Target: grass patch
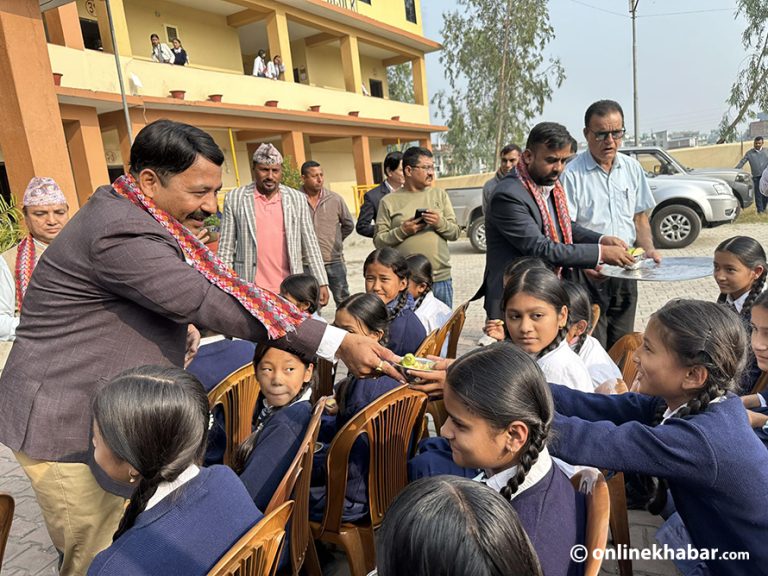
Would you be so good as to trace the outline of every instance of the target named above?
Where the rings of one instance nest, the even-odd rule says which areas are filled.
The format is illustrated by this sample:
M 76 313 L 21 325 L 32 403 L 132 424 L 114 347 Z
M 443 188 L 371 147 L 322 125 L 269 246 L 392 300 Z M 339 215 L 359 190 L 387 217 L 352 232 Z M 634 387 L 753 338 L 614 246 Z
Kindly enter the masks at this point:
M 768 223 L 768 215 L 764 214 L 758 214 L 756 210 L 754 202 L 752 205 L 742 211 L 742 212 L 735 222 L 743 224 L 754 223 Z

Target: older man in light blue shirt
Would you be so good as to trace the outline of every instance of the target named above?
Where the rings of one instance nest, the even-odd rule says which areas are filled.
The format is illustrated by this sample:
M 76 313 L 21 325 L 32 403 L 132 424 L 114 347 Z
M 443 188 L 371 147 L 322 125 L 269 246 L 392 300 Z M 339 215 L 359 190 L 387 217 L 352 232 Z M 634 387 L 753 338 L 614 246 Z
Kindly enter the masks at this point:
M 642 247 L 649 258 L 660 261 L 661 257 L 654 247 L 647 212 L 654 208 L 655 202 L 642 167 L 637 161 L 617 152 L 625 133 L 623 112 L 618 102 L 603 100 L 591 105 L 586 111 L 584 132 L 589 148 L 569 163 L 561 179 L 568 197 L 570 215 L 575 222 L 596 232 L 621 238 L 629 245 Z M 583 278 L 594 302 L 600 304 L 601 314 L 594 336 L 609 349 L 622 335 L 633 331 L 637 301 L 637 287 L 635 281 L 612 278 L 608 279 L 584 273 Z

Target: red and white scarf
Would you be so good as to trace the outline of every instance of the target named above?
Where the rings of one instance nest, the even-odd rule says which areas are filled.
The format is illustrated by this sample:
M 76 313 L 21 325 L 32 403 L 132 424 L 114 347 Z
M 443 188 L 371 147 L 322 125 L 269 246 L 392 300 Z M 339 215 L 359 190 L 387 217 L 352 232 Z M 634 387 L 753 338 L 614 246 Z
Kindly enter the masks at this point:
M 270 338 L 276 339 L 295 329 L 307 316 L 285 300 L 240 278 L 183 225 L 169 214 L 157 207 L 152 199 L 144 196 L 131 175 L 125 175 L 118 178 L 112 185 L 116 192 L 147 212 L 175 238 L 186 257 L 198 271 L 210 282 L 234 297 L 258 320 L 265 326 Z
M 21 310 L 23 299 L 29 285 L 32 273 L 36 263 L 36 252 L 35 243 L 33 237 L 29 233 L 20 243 L 17 248 L 17 254 L 15 271 L 16 285 L 16 304 L 19 311 Z
M 538 207 L 544 226 L 546 236 L 553 242 L 560 242 L 556 226 L 551 214 L 547 207 L 547 203 L 537 185 L 530 176 L 525 163 L 521 160 L 517 166 L 518 175 L 521 182 L 531 195 Z M 556 215 L 562 234 L 562 243 L 573 244 L 571 224 L 571 219 L 569 214 L 566 195 L 559 180 L 557 180 L 552 191 Z

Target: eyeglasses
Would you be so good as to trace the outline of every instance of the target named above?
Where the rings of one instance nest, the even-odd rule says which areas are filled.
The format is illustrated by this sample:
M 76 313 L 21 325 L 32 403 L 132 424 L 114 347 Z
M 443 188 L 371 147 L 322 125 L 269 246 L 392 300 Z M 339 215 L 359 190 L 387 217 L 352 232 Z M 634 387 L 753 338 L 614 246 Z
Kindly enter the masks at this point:
M 626 130 L 627 129 L 623 128 L 619 130 L 609 131 L 594 131 L 590 129 L 594 136 L 597 141 L 605 141 L 609 135 L 614 140 L 619 140 L 623 138 L 626 134 Z
M 418 166 L 414 166 L 414 168 L 418 168 L 423 170 L 428 173 L 430 172 L 434 172 L 435 168 L 434 165 L 428 165 L 424 166 L 420 165 L 416 165 Z

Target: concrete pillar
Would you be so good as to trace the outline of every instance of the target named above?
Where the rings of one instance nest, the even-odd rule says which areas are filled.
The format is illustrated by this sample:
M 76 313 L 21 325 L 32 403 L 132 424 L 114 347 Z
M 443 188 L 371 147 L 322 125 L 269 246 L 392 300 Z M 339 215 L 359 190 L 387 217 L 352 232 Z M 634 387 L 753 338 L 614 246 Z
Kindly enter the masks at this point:
M 421 105 L 427 105 L 429 96 L 428 96 L 426 67 L 424 57 L 412 60 L 412 65 L 413 77 L 414 95 L 415 103 Z
M 280 55 L 285 68 L 284 77 L 284 81 L 289 82 L 294 82 L 293 69 L 290 41 L 287 18 L 285 11 L 275 11 L 268 16 L 266 20 L 266 24 L 269 48 L 269 57 L 273 59 L 275 55 Z
M 77 5 L 73 2 L 52 10 L 46 11 L 44 16 L 47 27 L 49 39 L 52 44 L 64 46 L 80 50 L 84 50 L 84 46 L 81 28 L 78 14 Z
M 125 12 L 123 0 L 110 0 L 110 4 L 111 8 L 117 46 L 119 55 L 128 58 L 132 57 L 132 51 Z M 102 0 L 96 1 L 98 23 L 101 40 L 104 51 L 114 54 L 115 50 L 112 45 L 111 35 L 106 7 L 106 3 Z M 146 37 L 146 56 L 150 56 L 151 52 L 151 45 L 149 36 Z M 159 29 L 157 32 L 159 36 L 161 32 Z
M 347 35 L 340 38 L 340 43 L 342 63 L 346 91 L 362 94 L 362 78 L 358 42 L 357 36 Z
M 353 153 L 357 185 L 367 185 L 374 184 L 372 165 L 371 160 L 369 138 L 366 136 L 357 136 L 352 138 L 353 144 Z
M 305 151 L 303 133 L 296 131 L 282 133 L 282 142 L 283 154 L 284 158 L 290 155 L 296 168 L 299 169 L 306 160 L 306 155 Z
M 75 119 L 64 121 L 64 129 L 72 165 L 77 193 L 80 205 L 84 204 L 97 187 L 110 183 L 99 121 L 95 108 L 77 107 L 72 115 Z M 62 114 L 68 119 L 68 114 Z
M 108 114 L 109 119 L 105 122 L 101 122 L 105 126 L 113 126 L 117 128 L 119 142 L 123 166 L 126 173 L 128 172 L 130 161 L 130 149 L 132 143 L 130 139 L 123 111 Z M 135 109 L 129 109 L 129 113 L 131 120 L 132 135 L 134 139 L 139 132 L 146 124 L 140 111 Z
M 38 0 L 0 0 L 0 76 L 3 80 L 0 85 L 0 146 L 3 150 L 10 186 L 20 206 L 27 183 L 34 176 L 51 177 L 60 185 L 68 201 L 72 214 L 79 208 L 78 200 L 52 76 L 52 72 Z
M 432 151 L 432 143 L 430 138 L 423 138 L 419 140 L 419 145 L 420 147 L 425 148 L 431 151 Z

